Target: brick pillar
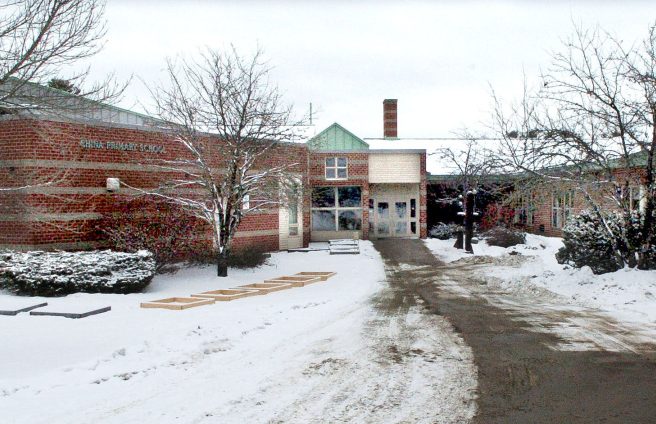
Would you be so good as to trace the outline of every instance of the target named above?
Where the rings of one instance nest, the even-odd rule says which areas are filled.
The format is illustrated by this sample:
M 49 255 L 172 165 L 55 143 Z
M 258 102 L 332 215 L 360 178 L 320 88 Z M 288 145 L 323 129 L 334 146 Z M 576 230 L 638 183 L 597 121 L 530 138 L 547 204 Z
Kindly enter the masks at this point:
M 397 125 L 397 99 L 386 99 L 383 101 L 384 123 L 384 138 L 398 138 Z
M 420 218 L 420 238 L 425 239 L 427 236 L 428 229 L 427 226 L 427 183 L 426 160 L 426 153 L 422 153 L 420 161 L 420 200 L 419 198 L 420 212 L 419 216 Z

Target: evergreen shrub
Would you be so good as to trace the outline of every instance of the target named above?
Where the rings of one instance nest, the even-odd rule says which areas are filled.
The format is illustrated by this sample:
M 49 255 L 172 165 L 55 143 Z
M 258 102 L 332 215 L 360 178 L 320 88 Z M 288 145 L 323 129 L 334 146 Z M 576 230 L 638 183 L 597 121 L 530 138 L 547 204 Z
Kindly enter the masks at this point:
M 526 236 L 524 232 L 501 226 L 497 226 L 489 230 L 484 233 L 484 237 L 488 245 L 502 247 L 506 248 L 520 244 L 524 244 L 526 241 Z
M 580 214 L 570 218 L 563 229 L 563 241 L 564 247 L 557 252 L 556 257 L 558 263 L 571 265 L 578 268 L 585 266 L 589 266 L 595 274 L 613 272 L 623 267 L 615 254 L 614 243 L 620 241 L 613 239 L 597 215 L 590 211 L 584 210 Z M 604 219 L 614 235 L 619 238 L 624 230 L 624 223 L 621 215 L 615 212 L 604 212 Z
M 438 239 L 442 240 L 446 240 L 455 237 L 458 230 L 461 229 L 462 231 L 462 226 L 455 224 L 451 224 L 439 223 L 432 227 L 429 232 L 429 237 Z
M 61 296 L 77 292 L 98 293 L 130 293 L 142 291 L 150 282 L 155 274 L 156 264 L 152 254 L 146 250 L 133 253 L 106 251 L 72 252 L 45 252 L 41 251 L 23 252 L 0 252 L 0 287 L 18 295 L 41 296 Z

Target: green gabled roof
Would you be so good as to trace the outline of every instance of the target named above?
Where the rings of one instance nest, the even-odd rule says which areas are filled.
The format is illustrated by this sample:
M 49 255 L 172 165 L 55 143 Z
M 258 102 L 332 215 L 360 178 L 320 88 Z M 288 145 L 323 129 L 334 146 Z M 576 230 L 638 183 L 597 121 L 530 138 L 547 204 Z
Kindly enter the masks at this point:
M 310 150 L 319 151 L 344 150 L 369 150 L 369 145 L 361 139 L 337 123 L 333 123 L 333 124 L 315 136 L 307 142 L 307 144 Z

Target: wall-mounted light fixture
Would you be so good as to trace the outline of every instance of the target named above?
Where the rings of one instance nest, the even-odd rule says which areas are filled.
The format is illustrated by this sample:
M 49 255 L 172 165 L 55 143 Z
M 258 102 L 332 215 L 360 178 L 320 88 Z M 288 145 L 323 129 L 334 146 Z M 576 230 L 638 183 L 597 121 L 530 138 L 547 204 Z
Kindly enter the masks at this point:
M 106 190 L 109 192 L 117 192 L 120 188 L 120 179 L 118 178 L 111 178 L 111 177 L 106 179 Z

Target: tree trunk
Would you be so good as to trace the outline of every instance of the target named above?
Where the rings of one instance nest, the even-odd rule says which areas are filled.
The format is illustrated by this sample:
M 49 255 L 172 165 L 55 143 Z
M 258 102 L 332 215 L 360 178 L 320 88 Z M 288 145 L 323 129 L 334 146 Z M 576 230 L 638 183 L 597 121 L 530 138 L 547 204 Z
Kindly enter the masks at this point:
M 218 254 L 217 261 L 217 276 L 220 277 L 227 277 L 228 275 L 228 259 L 229 253 L 227 249 L 222 250 L 224 251 Z
M 465 227 L 465 252 L 474 254 L 473 249 L 471 242 L 473 237 L 473 221 L 474 193 L 470 191 L 466 194 L 465 213 L 464 225 Z

